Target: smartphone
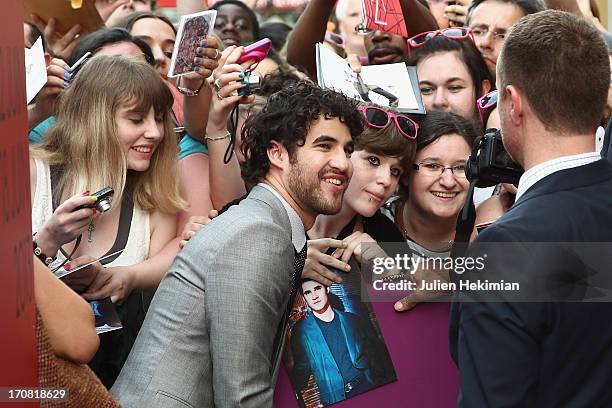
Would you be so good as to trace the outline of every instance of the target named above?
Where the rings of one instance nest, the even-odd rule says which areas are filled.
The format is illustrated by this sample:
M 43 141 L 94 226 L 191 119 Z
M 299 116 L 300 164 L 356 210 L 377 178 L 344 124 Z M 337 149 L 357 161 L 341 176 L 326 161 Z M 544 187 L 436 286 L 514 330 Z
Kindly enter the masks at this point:
M 111 207 L 111 203 L 110 201 L 115 191 L 110 187 L 106 187 L 90 195 L 96 197 L 96 201 L 91 203 L 92 204 L 87 204 L 77 207 L 75 211 L 86 208 L 95 208 L 101 212 L 107 212 Z
M 271 49 L 272 43 L 270 39 L 265 38 L 245 47 L 245 48 L 243 53 L 237 62 L 239 64 L 243 63 L 250 60 L 254 60 L 256 64 L 265 59 Z

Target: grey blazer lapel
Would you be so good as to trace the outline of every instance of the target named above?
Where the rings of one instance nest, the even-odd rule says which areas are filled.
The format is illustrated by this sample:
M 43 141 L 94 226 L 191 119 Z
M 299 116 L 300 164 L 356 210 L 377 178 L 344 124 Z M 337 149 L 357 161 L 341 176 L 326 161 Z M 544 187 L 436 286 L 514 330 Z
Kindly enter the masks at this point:
M 255 186 L 251 191 L 247 198 L 264 202 L 270 205 L 273 210 L 272 214 L 275 219 L 274 221 L 291 233 L 291 225 L 287 211 L 283 204 L 274 194 L 264 187 L 259 186 Z M 279 368 L 286 336 L 288 318 L 286 310 L 289 305 L 286 305 L 282 312 L 281 323 L 276 332 L 274 343 L 276 346 L 271 357 L 271 373 L 272 383 L 275 383 Z

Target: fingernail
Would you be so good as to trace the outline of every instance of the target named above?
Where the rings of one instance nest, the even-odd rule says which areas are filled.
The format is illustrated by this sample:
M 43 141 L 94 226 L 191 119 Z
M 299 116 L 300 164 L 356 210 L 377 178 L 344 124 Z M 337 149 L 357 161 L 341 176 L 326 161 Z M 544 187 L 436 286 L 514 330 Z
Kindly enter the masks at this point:
M 81 193 L 81 194 L 85 196 L 88 195 L 89 195 L 90 191 L 91 190 L 85 190 L 85 191 Z
M 69 82 L 65 81 L 64 80 L 64 85 L 63 83 L 64 88 L 69 88 L 71 84 Z
M 201 59 L 196 57 L 194 60 L 195 63 L 198 64 L 201 62 Z
M 69 271 L 73 268 L 72 267 L 68 262 L 67 264 L 65 264 L 63 268 L 65 269 L 63 270 Z
M 243 72 L 240 72 L 239 75 L 240 78 L 243 79 L 244 79 L 245 76 Z
M 395 310 L 399 311 L 403 310 L 403 306 L 401 302 L 396 302 L 394 306 Z
M 208 43 L 204 40 L 202 40 L 200 44 L 201 47 L 205 47 L 207 44 Z
M 68 80 L 72 78 L 72 74 L 68 72 L 66 72 L 63 74 L 64 78 Z
M 351 269 L 350 265 L 348 265 L 344 268 L 348 271 L 352 270 Z
M 98 197 L 94 195 L 91 195 L 90 198 L 94 204 L 98 199 Z
M 97 209 L 95 208 L 91 209 L 93 210 L 92 216 L 95 216 L 97 212 Z
M 200 67 L 195 67 L 194 71 L 195 69 L 195 72 L 200 72 Z
M 70 66 L 67 65 L 62 68 L 66 71 L 70 71 Z
M 201 48 L 201 47 L 197 49 L 197 53 L 201 54 L 204 53 L 204 48 Z

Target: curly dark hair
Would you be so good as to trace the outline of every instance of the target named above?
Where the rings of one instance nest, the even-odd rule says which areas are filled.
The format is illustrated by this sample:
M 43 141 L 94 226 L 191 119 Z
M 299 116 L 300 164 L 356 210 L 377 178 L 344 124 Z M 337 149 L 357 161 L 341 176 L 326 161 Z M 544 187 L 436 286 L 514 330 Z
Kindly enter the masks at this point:
M 295 153 L 298 146 L 303 146 L 311 124 L 322 116 L 326 119 L 337 118 L 348 127 L 353 139 L 363 132 L 364 120 L 357 108 L 357 102 L 337 92 L 319 87 L 310 83 L 302 81 L 272 95 L 265 106 L 259 113 L 249 116 L 243 127 L 242 134 L 242 151 L 246 160 L 241 166 L 243 178 L 247 184 L 254 184 L 262 180 L 268 172 L 270 167 L 267 150 L 272 140 L 279 142 L 287 149 L 291 161 L 295 157 Z
M 261 87 L 255 93 L 260 96 L 269 97 L 273 94 L 286 88 L 289 86 L 296 84 L 303 81 L 294 73 L 283 69 L 277 69 L 277 70 L 267 75 L 261 79 Z

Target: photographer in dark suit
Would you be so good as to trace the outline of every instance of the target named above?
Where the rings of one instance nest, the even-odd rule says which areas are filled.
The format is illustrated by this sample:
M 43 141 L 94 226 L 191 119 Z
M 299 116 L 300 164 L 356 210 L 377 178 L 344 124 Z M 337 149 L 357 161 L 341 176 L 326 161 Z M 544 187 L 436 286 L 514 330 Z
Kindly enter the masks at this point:
M 520 283 L 520 300 L 537 302 L 515 302 L 519 299 L 498 291 L 496 299 L 491 293 L 462 291 L 456 295 L 450 329 L 450 348 L 461 374 L 459 407 L 612 407 L 612 302 L 595 302 L 589 295 L 593 279 L 604 277 L 609 281 L 610 264 L 602 261 L 611 252 L 603 250 L 595 260 L 576 249 L 582 246 L 594 251 L 612 242 L 612 165 L 595 153 L 594 134 L 606 103 L 610 74 L 607 48 L 596 29 L 580 18 L 564 12 L 549 10 L 524 17 L 513 27 L 505 41 L 497 67 L 498 102 L 504 146 L 515 161 L 526 170 L 520 180 L 515 203 L 506 214 L 480 234 L 468 252 L 468 257 L 486 256 L 485 268 L 459 277 L 464 280 L 512 281 Z M 600 290 L 603 301 L 606 290 Z

